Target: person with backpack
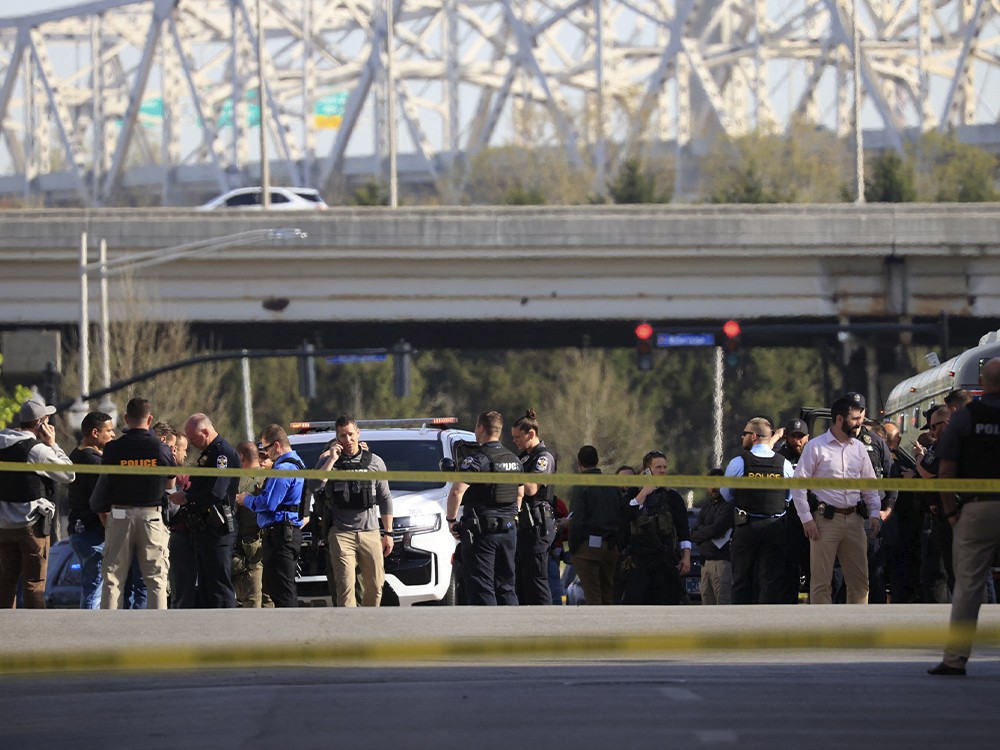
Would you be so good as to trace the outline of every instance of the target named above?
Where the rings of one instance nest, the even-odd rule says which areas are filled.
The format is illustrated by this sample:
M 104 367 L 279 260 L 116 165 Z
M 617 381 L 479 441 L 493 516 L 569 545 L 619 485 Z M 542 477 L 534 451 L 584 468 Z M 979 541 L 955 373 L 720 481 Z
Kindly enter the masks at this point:
M 257 514 L 257 522 L 263 533 L 262 555 L 263 571 L 263 588 L 268 592 L 275 607 L 297 607 L 297 595 L 295 578 L 302 540 L 300 512 L 305 483 L 303 478 L 280 476 L 269 476 L 257 494 L 237 493 L 236 502 Z M 277 424 L 271 424 L 262 431 L 260 438 L 263 454 L 272 460 L 272 468 L 276 470 L 303 470 L 305 466 L 298 455 L 291 447 L 285 430 Z

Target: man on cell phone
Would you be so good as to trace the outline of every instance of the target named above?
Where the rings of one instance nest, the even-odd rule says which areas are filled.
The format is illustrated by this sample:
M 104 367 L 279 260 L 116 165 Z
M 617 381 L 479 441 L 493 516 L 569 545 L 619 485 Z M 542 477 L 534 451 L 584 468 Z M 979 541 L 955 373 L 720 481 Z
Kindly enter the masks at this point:
M 14 608 L 17 586 L 21 582 L 24 608 L 45 608 L 44 596 L 52 518 L 56 514 L 53 498 L 56 483 L 69 484 L 76 478 L 73 471 L 27 471 L 0 471 L 0 608 Z M 47 405 L 37 396 L 23 403 L 17 416 L 18 426 L 0 430 L 0 462 L 73 465 L 71 461 L 55 441 L 55 428 L 47 421 L 56 411 L 55 407 Z

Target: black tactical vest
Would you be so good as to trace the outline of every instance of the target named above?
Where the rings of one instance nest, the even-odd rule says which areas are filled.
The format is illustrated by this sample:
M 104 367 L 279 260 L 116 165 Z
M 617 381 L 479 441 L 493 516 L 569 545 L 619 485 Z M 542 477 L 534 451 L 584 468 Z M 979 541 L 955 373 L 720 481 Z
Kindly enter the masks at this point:
M 763 515 L 776 515 L 786 511 L 786 490 L 779 488 L 773 489 L 738 489 L 734 491 L 735 505 L 750 514 Z M 785 457 L 779 454 L 769 457 L 762 457 L 746 450 L 742 455 L 745 477 L 783 477 Z
M 54 491 L 54 483 L 48 478 L 31 471 L 19 472 L 1 471 L 0 476 L 0 501 L 14 503 L 29 502 L 42 498 L 51 499 Z M 27 463 L 28 456 L 33 447 L 40 443 L 34 437 L 13 444 L 4 449 L 0 450 L 0 462 L 13 463 Z
M 327 497 L 337 509 L 359 511 L 370 509 L 376 504 L 376 500 L 373 481 L 368 481 L 341 479 L 331 479 L 327 481 L 326 489 Z M 354 457 L 341 456 L 334 464 L 334 468 L 340 471 L 369 472 L 372 461 L 372 453 L 363 449 L 360 454 Z
M 962 478 L 1000 478 L 1000 408 L 994 408 L 977 401 L 973 401 L 965 407 L 970 411 L 972 423 L 970 433 L 962 441 L 957 475 Z M 977 493 L 979 499 L 1000 499 L 1000 495 L 995 494 Z
M 517 485 L 511 484 L 477 484 L 470 485 L 463 498 L 463 505 L 469 505 L 475 507 L 498 507 L 514 509 L 517 501 L 518 489 Z M 490 463 L 490 473 L 521 473 L 523 469 L 519 459 L 512 453 L 501 445 L 482 445 L 479 452 L 485 455 Z

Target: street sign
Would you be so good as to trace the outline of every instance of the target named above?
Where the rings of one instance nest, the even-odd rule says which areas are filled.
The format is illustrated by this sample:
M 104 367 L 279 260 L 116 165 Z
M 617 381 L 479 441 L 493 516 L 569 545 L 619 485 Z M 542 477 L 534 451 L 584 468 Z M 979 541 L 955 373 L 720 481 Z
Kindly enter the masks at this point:
M 682 333 L 678 334 L 662 333 L 657 333 L 656 338 L 656 346 L 661 348 L 672 347 L 695 347 L 716 346 L 715 335 L 710 333 Z
M 385 353 L 369 353 L 365 354 L 341 354 L 325 357 L 327 363 L 336 365 L 362 363 L 377 362 L 386 362 L 388 355 Z

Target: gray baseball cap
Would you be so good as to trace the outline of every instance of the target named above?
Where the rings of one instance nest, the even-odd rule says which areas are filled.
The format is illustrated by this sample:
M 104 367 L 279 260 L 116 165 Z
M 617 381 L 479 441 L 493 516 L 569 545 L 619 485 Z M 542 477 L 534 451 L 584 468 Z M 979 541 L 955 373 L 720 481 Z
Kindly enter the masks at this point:
M 46 405 L 39 397 L 33 397 L 23 403 L 19 411 L 19 422 L 24 424 L 39 420 L 46 416 L 50 416 L 56 413 L 56 408 L 50 405 Z

